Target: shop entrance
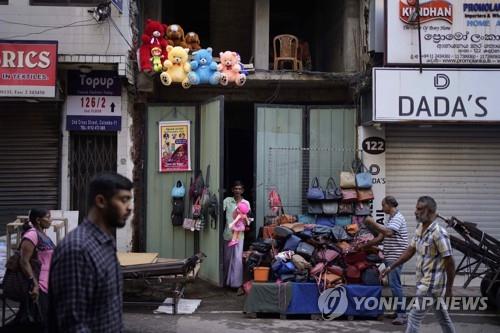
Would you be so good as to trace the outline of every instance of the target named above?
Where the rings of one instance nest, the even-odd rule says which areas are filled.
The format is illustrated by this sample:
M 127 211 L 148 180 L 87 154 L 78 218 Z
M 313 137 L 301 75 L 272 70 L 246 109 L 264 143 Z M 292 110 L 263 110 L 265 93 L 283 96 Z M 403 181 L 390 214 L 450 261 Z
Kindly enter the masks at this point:
M 252 209 L 255 209 L 254 170 L 255 163 L 254 144 L 255 140 L 254 113 L 254 105 L 250 103 L 226 102 L 224 108 L 225 108 L 224 127 L 225 142 L 224 151 L 224 198 L 231 195 L 230 189 L 232 184 L 236 179 L 242 181 L 245 186 L 245 192 L 244 197 L 251 203 Z M 245 244 L 251 242 L 256 237 L 255 226 L 254 222 L 249 233 L 248 231 Z

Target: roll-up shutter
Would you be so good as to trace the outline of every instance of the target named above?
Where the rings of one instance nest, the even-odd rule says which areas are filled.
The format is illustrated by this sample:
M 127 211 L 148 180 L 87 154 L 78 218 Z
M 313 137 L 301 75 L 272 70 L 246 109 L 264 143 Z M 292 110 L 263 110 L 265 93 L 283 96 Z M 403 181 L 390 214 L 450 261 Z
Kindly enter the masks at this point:
M 60 112 L 56 103 L 3 103 L 0 112 L 0 232 L 4 233 L 6 224 L 13 221 L 17 215 L 26 215 L 31 207 L 46 207 L 50 209 L 57 209 L 59 205 L 59 195 L 60 191 L 59 180 L 60 142 Z
M 500 240 L 500 128 L 491 126 L 434 126 L 425 128 L 412 126 L 387 126 L 386 131 L 386 194 L 395 196 L 400 204 L 399 208 L 407 219 L 410 236 L 413 237 L 416 224 L 414 214 L 417 198 L 423 195 L 432 196 L 437 202 L 439 214 L 446 217 L 455 216 L 462 220 L 478 223 L 480 229 Z M 415 266 L 411 261 L 404 270 L 409 271 Z M 455 251 L 456 258 L 461 258 L 461 254 Z

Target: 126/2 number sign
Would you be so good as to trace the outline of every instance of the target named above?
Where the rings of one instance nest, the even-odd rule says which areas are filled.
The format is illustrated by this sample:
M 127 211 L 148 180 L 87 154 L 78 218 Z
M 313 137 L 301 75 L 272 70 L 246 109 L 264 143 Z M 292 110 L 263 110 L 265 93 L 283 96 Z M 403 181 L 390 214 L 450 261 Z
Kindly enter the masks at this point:
M 81 97 L 81 107 L 84 108 L 103 108 L 103 110 L 106 106 L 106 98 L 104 97 L 92 97 L 86 96 L 88 97 Z

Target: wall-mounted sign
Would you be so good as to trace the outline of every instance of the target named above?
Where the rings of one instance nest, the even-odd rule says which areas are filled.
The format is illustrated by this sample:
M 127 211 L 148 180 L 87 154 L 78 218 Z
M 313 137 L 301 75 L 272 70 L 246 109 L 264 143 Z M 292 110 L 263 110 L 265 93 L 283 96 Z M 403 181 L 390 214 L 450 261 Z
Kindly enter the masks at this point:
M 159 172 L 191 171 L 190 148 L 190 121 L 165 121 L 163 122 L 159 122 Z
M 500 3 L 496 1 L 476 0 L 472 1 L 454 0 L 420 0 L 420 10 L 417 16 L 417 0 L 392 0 L 386 1 L 387 17 L 387 50 L 386 55 L 388 64 L 419 64 L 418 18 L 420 15 L 421 30 L 422 64 L 465 65 L 500 65 Z
M 120 80 L 116 72 L 112 71 L 93 71 L 89 73 L 82 73 L 79 71 L 68 71 L 67 123 L 67 130 L 74 131 L 116 131 L 121 130 L 121 85 Z
M 58 41 L 4 41 L 0 40 L 0 97 L 32 97 L 51 98 L 55 97 L 57 71 L 56 73 Z
M 414 121 L 455 122 L 477 122 L 500 121 L 500 95 L 497 90 L 500 85 L 500 70 L 476 69 L 424 69 L 421 74 L 418 69 L 402 68 L 373 68 L 373 121 L 382 122 Z

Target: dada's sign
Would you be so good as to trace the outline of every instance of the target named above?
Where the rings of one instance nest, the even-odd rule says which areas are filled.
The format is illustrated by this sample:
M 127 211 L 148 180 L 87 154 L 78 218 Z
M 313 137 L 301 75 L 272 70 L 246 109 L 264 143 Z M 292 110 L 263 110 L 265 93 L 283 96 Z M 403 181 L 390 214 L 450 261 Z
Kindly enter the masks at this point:
M 422 64 L 473 65 L 480 65 L 484 64 L 495 65 L 500 64 L 500 2 L 490 0 L 476 0 L 472 1 L 456 0 L 392 0 L 386 1 L 387 17 L 387 64 L 414 64 L 419 63 L 419 48 L 418 24 L 420 20 L 421 32 L 420 42 L 421 46 Z
M 500 121 L 500 95 L 497 90 L 500 85 L 500 70 L 448 69 L 424 69 L 422 73 L 417 69 L 399 68 L 373 68 L 373 120 L 379 122 L 410 121 L 460 121 L 475 122 Z
M 55 97 L 57 53 L 57 41 L 0 41 L 0 96 L 5 97 Z

